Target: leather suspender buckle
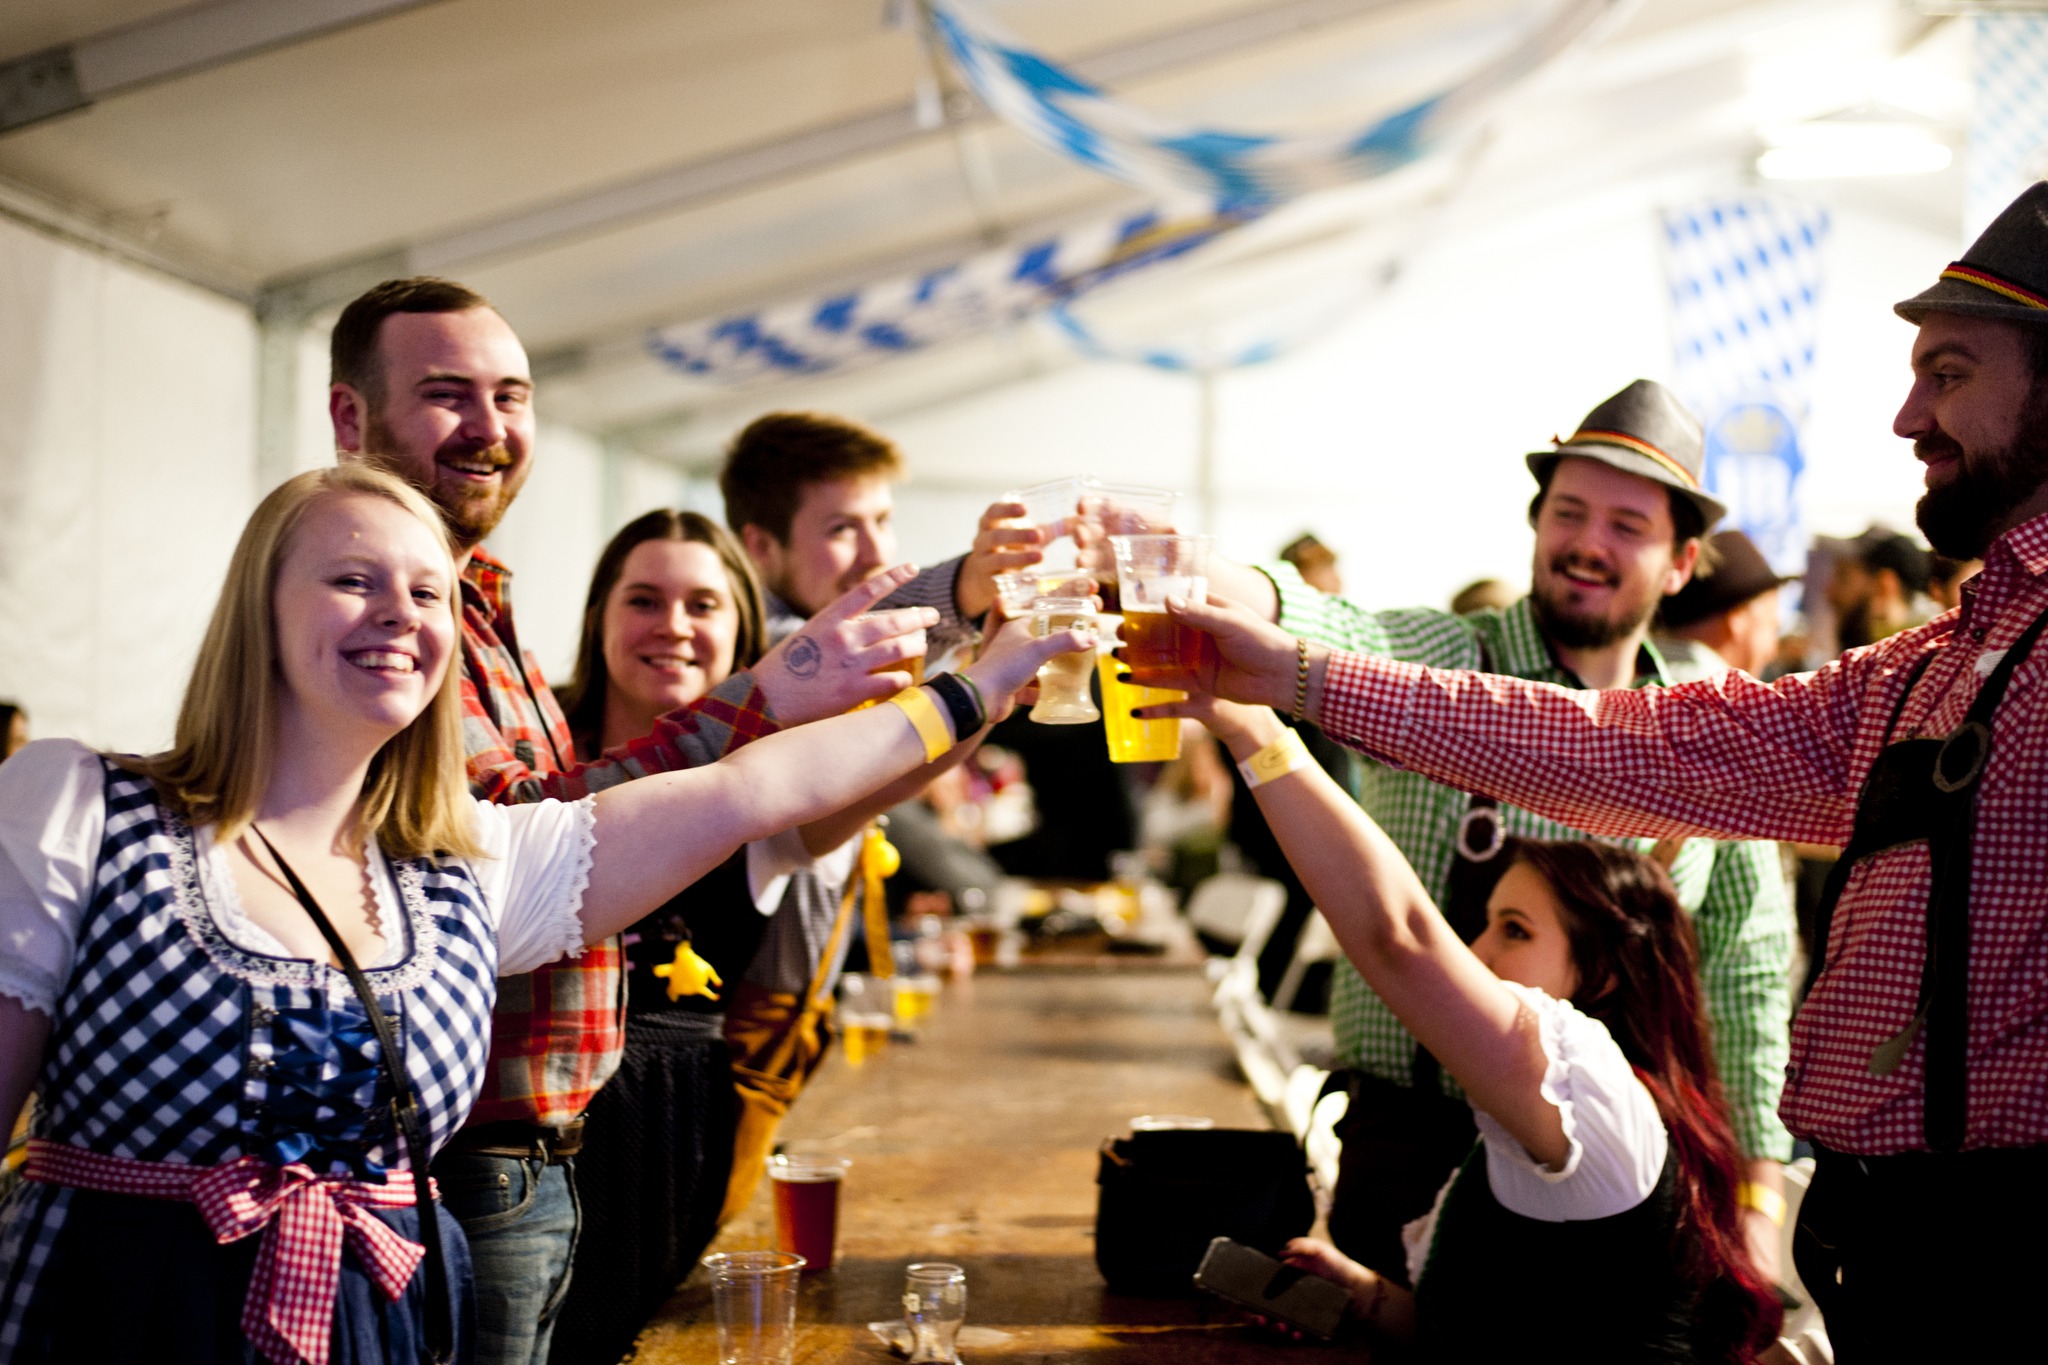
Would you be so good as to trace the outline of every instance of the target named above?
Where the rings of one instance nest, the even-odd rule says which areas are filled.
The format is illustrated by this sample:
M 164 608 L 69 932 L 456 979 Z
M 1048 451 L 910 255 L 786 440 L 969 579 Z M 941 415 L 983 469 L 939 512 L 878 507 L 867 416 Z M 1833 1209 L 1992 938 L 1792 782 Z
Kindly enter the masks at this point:
M 1459 856 L 1470 862 L 1483 863 L 1495 858 L 1506 844 L 1505 824 L 1499 806 L 1491 804 L 1475 804 L 1466 811 L 1460 821 L 1456 836 L 1456 850 Z
M 1936 789 L 1946 794 L 1952 794 L 1967 788 L 1976 781 L 1985 766 L 1991 745 L 1991 735 L 1987 726 L 1981 722 L 1971 720 L 1965 722 L 1943 740 L 1935 758 L 1931 779 Z

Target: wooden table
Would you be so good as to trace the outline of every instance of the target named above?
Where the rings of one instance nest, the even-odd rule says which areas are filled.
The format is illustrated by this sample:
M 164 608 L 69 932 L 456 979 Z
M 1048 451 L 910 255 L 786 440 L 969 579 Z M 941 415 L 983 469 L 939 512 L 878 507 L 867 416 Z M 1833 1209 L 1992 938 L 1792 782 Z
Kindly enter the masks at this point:
M 1208 1005 L 1209 986 L 1197 970 L 1118 969 L 1112 960 L 1093 968 L 1040 966 L 951 984 L 919 1036 L 856 1069 L 835 1052 L 794 1108 L 782 1134 L 789 1151 L 845 1155 L 854 1161 L 843 1192 L 838 1265 L 807 1278 L 800 1295 L 798 1365 L 880 1365 L 894 1358 L 868 1331 L 870 1321 L 899 1318 L 904 1266 L 916 1260 L 952 1260 L 968 1270 L 969 1326 L 1000 1329 L 1009 1340 L 961 1352 L 970 1365 L 1250 1362 L 1303 1365 L 1338 1359 L 1360 1365 L 1363 1347 L 1309 1348 L 1281 1344 L 1204 1301 L 1124 1298 L 1107 1292 L 1091 1259 L 1098 1147 L 1143 1113 L 1206 1114 L 1223 1126 L 1266 1127 L 1258 1102 L 1236 1074 L 1231 1053 Z M 635 1365 L 704 1365 L 717 1359 L 709 1290 L 701 1268 L 666 1305 L 641 1339 Z M 773 1218 L 766 1181 L 751 1208 L 724 1231 L 717 1250 L 770 1246 Z

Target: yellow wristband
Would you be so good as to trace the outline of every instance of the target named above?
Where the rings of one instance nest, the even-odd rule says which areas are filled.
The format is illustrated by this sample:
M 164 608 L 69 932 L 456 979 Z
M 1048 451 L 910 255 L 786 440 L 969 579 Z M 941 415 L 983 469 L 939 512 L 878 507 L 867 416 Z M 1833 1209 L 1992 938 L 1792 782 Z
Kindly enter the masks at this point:
M 1255 788 L 1288 774 L 1315 765 L 1297 730 L 1285 729 L 1280 737 L 1237 765 L 1248 787 Z
M 1740 1182 L 1737 1188 L 1737 1205 L 1758 1211 L 1776 1226 L 1783 1228 L 1787 1215 L 1787 1204 L 1782 1194 L 1768 1187 L 1748 1182 Z
M 954 747 L 954 740 L 945 721 L 931 697 L 920 687 L 911 687 L 888 698 L 888 702 L 900 708 L 911 722 L 924 746 L 927 763 L 935 761 Z

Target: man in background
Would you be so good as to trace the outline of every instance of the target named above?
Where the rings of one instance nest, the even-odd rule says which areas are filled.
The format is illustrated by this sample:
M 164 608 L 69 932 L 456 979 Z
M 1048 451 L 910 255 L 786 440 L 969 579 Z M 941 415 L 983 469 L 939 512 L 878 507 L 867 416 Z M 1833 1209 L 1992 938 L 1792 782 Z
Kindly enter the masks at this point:
M 1311 533 L 1303 533 L 1280 551 L 1279 558 L 1294 567 L 1304 581 L 1320 591 L 1334 594 L 1343 592 L 1342 580 L 1337 570 L 1337 554 Z
M 1746 534 L 1732 529 L 1716 533 L 1708 539 L 1719 562 L 1711 574 L 1696 573 L 1686 586 L 1663 601 L 1658 618 L 1661 628 L 1655 640 L 1677 680 L 1714 675 L 1732 668 L 1760 678 L 1777 654 L 1779 642 L 1779 587 L 1793 579 L 1775 573 Z
M 1836 564 L 1828 586 L 1828 598 L 1838 617 L 1838 643 L 1844 650 L 1873 643 L 1929 619 L 1918 603 L 1929 587 L 1930 554 L 1909 536 L 1875 525 L 1854 541 L 1852 554 Z

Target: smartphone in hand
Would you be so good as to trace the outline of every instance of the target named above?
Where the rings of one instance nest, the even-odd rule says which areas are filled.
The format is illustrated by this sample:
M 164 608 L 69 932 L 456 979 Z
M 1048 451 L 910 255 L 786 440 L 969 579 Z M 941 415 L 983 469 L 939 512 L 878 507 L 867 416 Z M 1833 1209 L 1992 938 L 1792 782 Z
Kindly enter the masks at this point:
M 1295 1328 L 1325 1342 L 1335 1337 L 1349 1303 L 1349 1293 L 1332 1281 L 1285 1264 L 1264 1253 L 1223 1236 L 1213 1239 L 1193 1278 L 1196 1287 L 1236 1305 Z

